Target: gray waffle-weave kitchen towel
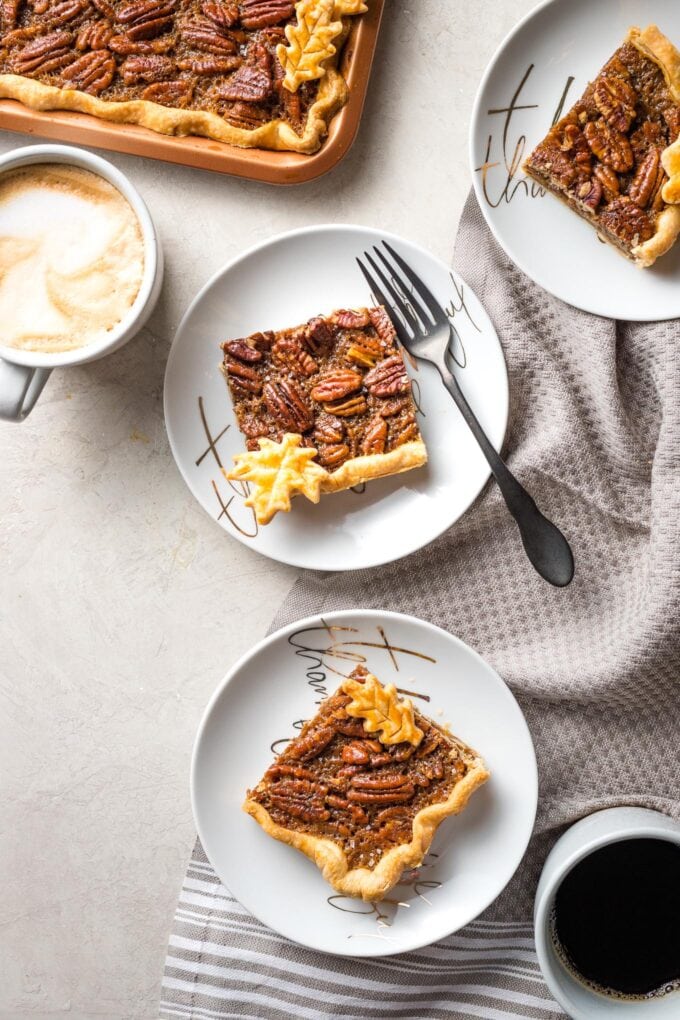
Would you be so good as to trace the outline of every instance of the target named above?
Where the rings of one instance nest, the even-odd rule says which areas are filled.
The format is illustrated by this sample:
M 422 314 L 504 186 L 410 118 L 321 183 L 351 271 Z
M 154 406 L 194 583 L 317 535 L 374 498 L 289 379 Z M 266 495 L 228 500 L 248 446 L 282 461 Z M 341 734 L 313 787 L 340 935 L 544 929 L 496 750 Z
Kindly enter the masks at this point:
M 532 572 L 496 486 L 490 484 L 465 518 L 426 550 L 382 569 L 335 575 L 305 574 L 294 587 L 273 624 L 278 627 L 310 614 L 352 607 L 383 608 L 421 616 L 459 636 L 489 660 L 514 691 L 531 727 L 539 763 L 540 799 L 535 833 L 519 873 L 482 919 L 433 947 L 379 961 L 353 961 L 316 954 L 283 940 L 244 912 L 219 882 L 198 844 L 184 883 L 171 936 L 163 985 L 162 1016 L 208 1018 L 442 1018 L 501 1020 L 519 1017 L 549 1020 L 563 1016 L 541 980 L 533 950 L 531 919 L 533 894 L 545 854 L 566 825 L 596 809 L 622 803 L 647 805 L 680 817 L 680 339 L 677 323 L 634 324 L 610 322 L 569 308 L 524 277 L 492 239 L 472 196 L 463 215 L 455 256 L 456 267 L 485 304 L 502 339 L 510 374 L 511 416 L 507 444 L 510 466 L 553 519 L 562 525 L 574 548 L 578 572 L 571 587 L 562 591 L 549 588 Z

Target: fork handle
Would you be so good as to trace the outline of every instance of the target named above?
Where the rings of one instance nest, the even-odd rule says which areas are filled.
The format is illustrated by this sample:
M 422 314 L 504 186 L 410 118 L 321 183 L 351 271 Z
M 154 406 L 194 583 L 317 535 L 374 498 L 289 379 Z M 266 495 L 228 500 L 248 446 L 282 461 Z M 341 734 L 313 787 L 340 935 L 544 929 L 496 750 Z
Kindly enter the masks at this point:
M 532 498 L 510 471 L 491 443 L 468 403 L 455 377 L 445 364 L 438 367 L 444 383 L 483 452 L 510 512 L 517 523 L 524 548 L 531 563 L 542 578 L 556 587 L 565 587 L 571 582 L 574 572 L 574 561 L 572 551 L 567 540 L 560 530 L 543 515 Z

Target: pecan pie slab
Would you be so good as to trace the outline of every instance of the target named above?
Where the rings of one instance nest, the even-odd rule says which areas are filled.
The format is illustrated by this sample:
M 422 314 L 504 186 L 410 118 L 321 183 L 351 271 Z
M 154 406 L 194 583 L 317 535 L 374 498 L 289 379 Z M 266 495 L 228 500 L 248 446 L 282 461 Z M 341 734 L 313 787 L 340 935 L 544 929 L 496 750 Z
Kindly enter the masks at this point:
M 310 153 L 319 148 L 333 114 L 348 100 L 347 85 L 337 69 L 338 57 L 349 28 L 349 17 L 366 11 L 362 0 L 199 0 L 6 0 L 0 6 L 0 98 L 16 99 L 35 110 L 69 110 L 87 113 L 108 121 L 137 124 L 165 134 L 200 135 L 234 145 Z
M 334 694 L 323 702 L 318 711 L 273 763 L 255 789 L 249 791 L 243 807 L 270 836 L 300 850 L 318 866 L 326 880 L 341 894 L 380 901 L 398 882 L 404 870 L 420 866 L 440 823 L 464 809 L 473 791 L 490 777 L 479 754 L 414 709 L 412 702 L 359 666 Z
M 526 173 L 567 203 L 571 209 L 594 226 L 601 237 L 641 267 L 649 267 L 674 245 L 680 232 L 680 208 L 671 203 L 664 164 L 669 150 L 680 134 L 680 53 L 655 25 L 645 29 L 631 28 L 625 41 L 565 117 L 557 122 L 523 165 Z
M 391 320 L 382 306 L 369 309 L 340 310 L 327 317 L 316 317 L 304 325 L 276 332 L 257 333 L 221 344 L 224 355 L 222 370 L 227 380 L 240 429 L 247 441 L 247 452 L 234 457 L 236 467 L 227 473 L 227 478 L 249 483 L 253 489 L 246 505 L 254 507 L 258 523 L 267 524 L 279 510 L 289 511 L 291 496 L 302 493 L 316 503 L 322 493 L 337 492 L 379 477 L 400 473 L 425 464 L 428 455 L 418 427 L 410 383 Z

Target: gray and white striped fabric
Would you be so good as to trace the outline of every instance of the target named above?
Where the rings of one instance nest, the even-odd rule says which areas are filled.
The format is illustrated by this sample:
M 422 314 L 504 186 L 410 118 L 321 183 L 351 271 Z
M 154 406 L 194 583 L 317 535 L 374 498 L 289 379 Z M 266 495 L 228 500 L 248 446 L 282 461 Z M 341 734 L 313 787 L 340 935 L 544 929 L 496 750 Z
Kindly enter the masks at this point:
M 618 324 L 570 309 L 526 279 L 493 241 L 472 197 L 464 212 L 456 250 L 456 268 L 485 304 L 503 342 L 510 377 L 511 413 L 507 444 L 509 464 L 549 515 L 564 528 L 574 548 L 577 570 L 573 584 L 563 592 L 548 588 L 531 569 L 498 491 L 492 484 L 457 525 L 422 552 L 380 569 L 332 575 L 303 574 L 273 623 L 276 628 L 304 616 L 346 608 L 382 608 L 416 615 L 456 634 L 482 654 L 508 683 L 523 709 L 535 743 L 540 775 L 539 811 L 530 847 L 514 879 L 483 917 L 448 939 L 418 952 L 377 960 L 337 959 L 292 945 L 250 918 L 221 885 L 197 845 L 183 888 L 170 941 L 163 988 L 162 1016 L 209 1020 L 225 1018 L 333 1018 L 551 1020 L 563 1015 L 542 984 L 534 953 L 530 920 L 537 879 L 548 850 L 567 825 L 597 809 L 624 803 L 645 805 L 680 817 L 680 761 L 676 750 L 680 721 L 680 354 L 676 323 Z
M 219 882 L 197 841 L 181 892 L 168 952 L 161 1007 L 162 1016 L 219 1020 L 230 1017 L 265 1017 L 269 1020 L 317 1020 L 322 1016 L 368 1020 L 373 1017 L 507 1020 L 518 1017 L 556 1020 L 564 1015 L 546 991 L 536 962 L 531 923 L 477 921 L 457 935 L 417 952 L 371 961 L 362 961 L 311 953 L 276 935 L 246 912 Z

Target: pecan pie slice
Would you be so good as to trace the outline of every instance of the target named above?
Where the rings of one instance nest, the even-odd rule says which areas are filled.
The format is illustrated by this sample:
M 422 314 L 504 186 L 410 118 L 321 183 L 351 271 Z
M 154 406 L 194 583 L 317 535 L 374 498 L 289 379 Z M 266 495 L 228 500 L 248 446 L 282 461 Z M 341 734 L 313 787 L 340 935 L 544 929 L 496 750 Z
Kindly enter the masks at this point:
M 595 227 L 601 237 L 642 267 L 649 267 L 673 246 L 680 232 L 680 208 L 673 203 L 664 166 L 668 161 L 668 151 L 680 134 L 680 53 L 655 25 L 645 29 L 631 28 L 623 46 L 614 54 L 569 113 L 557 122 L 523 165 L 527 173 Z
M 337 68 L 339 53 L 349 28 L 349 19 L 368 10 L 362 0 L 94 0 L 4 0 L 0 4 L 0 98 L 16 99 L 38 110 L 66 109 L 87 113 L 108 121 L 135 123 L 164 134 L 201 135 L 238 146 L 309 152 L 318 150 L 332 116 L 348 99 L 347 85 Z
M 235 456 L 236 467 L 227 473 L 227 477 L 249 483 L 252 490 L 246 505 L 254 507 L 258 522 L 266 525 L 279 510 L 289 511 L 291 496 L 302 493 L 316 503 L 322 493 L 336 492 L 379 477 L 399 473 L 424 464 L 428 457 L 416 420 L 416 410 L 403 357 L 397 345 L 395 328 L 383 307 L 339 311 L 324 318 L 318 316 L 302 326 L 275 332 L 258 333 L 221 344 L 224 355 L 222 370 L 228 382 L 240 430 L 246 438 L 248 452 Z
M 379 901 L 396 885 L 405 869 L 419 867 L 442 820 L 463 810 L 474 790 L 490 776 L 479 754 L 414 709 L 409 698 L 401 698 L 393 685 L 384 686 L 361 665 L 321 707 L 275 761 L 255 788 L 249 791 L 243 807 L 269 835 L 300 850 L 318 865 L 324 877 L 341 894 Z

